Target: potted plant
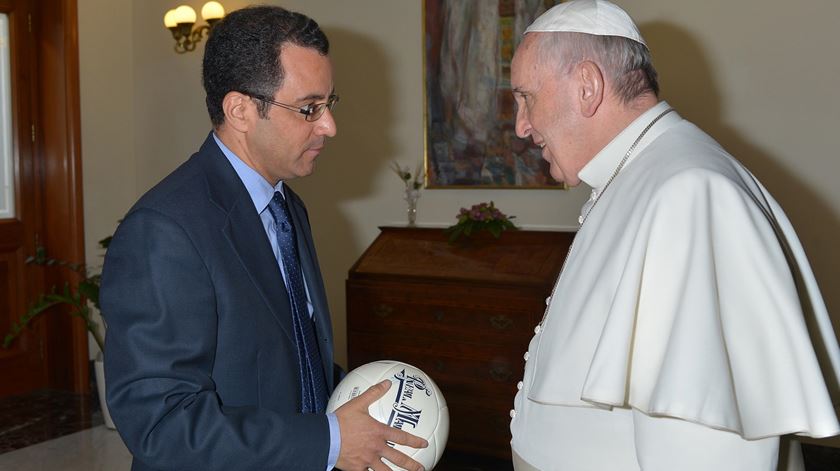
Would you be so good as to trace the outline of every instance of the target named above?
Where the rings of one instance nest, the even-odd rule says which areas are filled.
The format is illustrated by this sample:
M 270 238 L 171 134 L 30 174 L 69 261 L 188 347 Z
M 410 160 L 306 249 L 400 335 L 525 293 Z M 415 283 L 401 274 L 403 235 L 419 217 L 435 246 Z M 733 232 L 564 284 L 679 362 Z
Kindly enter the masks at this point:
M 94 308 L 98 311 L 100 307 L 99 302 L 99 293 L 101 277 L 101 273 L 91 273 L 84 264 L 73 263 L 48 257 L 46 250 L 43 246 L 37 246 L 35 255 L 27 258 L 24 263 L 45 266 L 57 266 L 71 270 L 80 274 L 82 278 L 74 287 L 67 283 L 61 289 L 54 285 L 49 292 L 40 294 L 36 300 L 16 322 L 12 322 L 11 329 L 5 336 L 2 343 L 3 348 L 8 348 L 21 334 L 34 319 L 58 305 L 68 305 L 70 315 L 81 318 L 90 333 L 99 347 L 99 352 L 94 362 L 97 387 L 101 408 L 106 426 L 112 429 L 115 428 L 107 408 L 105 400 L 105 392 L 104 369 L 102 355 L 104 351 L 104 338 L 97 323 L 93 318 Z M 107 250 L 111 236 L 99 241 L 100 247 Z
M 488 203 L 481 203 L 473 205 L 470 209 L 462 208 L 456 216 L 458 222 L 443 231 L 448 234 L 450 243 L 456 243 L 461 236 L 469 238 L 472 235 L 481 231 L 486 231 L 493 235 L 494 238 L 499 238 L 504 231 L 518 229 L 511 220 L 516 216 L 507 216 L 494 206 L 494 201 Z
M 407 212 L 408 226 L 416 226 L 417 205 L 420 195 L 420 190 L 423 185 L 424 174 L 422 162 L 418 164 L 417 168 L 414 174 L 411 173 L 408 167 L 402 167 L 395 162 L 392 162 L 391 170 L 398 176 L 405 186 L 404 198 L 408 205 Z

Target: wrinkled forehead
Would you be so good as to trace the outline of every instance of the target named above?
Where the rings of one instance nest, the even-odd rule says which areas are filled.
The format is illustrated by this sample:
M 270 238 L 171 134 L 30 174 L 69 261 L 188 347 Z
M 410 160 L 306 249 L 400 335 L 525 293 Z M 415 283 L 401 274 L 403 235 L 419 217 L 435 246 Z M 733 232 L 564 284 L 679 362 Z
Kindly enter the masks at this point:
M 539 60 L 539 42 L 541 33 L 531 33 L 526 35 L 520 43 L 514 55 L 511 65 L 511 82 L 515 89 L 519 84 L 539 72 L 540 61 Z
M 514 56 L 513 61 L 517 61 L 517 58 L 529 58 L 538 48 L 539 37 L 545 33 L 531 33 L 529 34 L 525 34 L 516 49 Z

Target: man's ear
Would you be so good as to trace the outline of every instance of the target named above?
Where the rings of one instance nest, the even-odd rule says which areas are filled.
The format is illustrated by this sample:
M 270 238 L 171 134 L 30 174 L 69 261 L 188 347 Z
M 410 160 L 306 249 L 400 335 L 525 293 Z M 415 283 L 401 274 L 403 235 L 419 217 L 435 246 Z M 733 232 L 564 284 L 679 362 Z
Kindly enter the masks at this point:
M 585 61 L 577 66 L 576 74 L 579 81 L 579 97 L 581 113 L 588 118 L 594 115 L 604 100 L 605 83 L 603 74 L 600 67 L 595 63 L 591 61 Z
M 250 128 L 253 118 L 256 114 L 256 110 L 255 105 L 250 97 L 239 92 L 231 91 L 225 95 L 222 104 L 225 117 L 225 124 L 240 132 L 245 132 Z

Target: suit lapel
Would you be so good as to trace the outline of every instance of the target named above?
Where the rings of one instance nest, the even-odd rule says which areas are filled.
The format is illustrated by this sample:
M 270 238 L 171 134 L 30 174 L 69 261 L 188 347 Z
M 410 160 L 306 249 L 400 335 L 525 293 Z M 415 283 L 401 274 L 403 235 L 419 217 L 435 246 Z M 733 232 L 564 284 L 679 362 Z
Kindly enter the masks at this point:
M 211 132 L 198 154 L 201 164 L 206 171 L 210 200 L 226 212 L 228 216 L 222 231 L 232 250 L 236 253 L 249 277 L 261 295 L 267 307 L 290 340 L 294 343 L 294 336 L 289 298 L 279 268 L 264 231 L 262 224 L 247 190 L 232 167 L 214 141 Z M 239 293 L 231 293 L 234 297 Z
M 245 196 L 229 215 L 228 222 L 223 231 L 233 249 L 237 254 L 243 266 L 248 273 L 251 280 L 262 296 L 267 306 L 290 340 L 294 343 L 294 335 L 289 298 L 277 263 L 252 202 L 245 191 Z

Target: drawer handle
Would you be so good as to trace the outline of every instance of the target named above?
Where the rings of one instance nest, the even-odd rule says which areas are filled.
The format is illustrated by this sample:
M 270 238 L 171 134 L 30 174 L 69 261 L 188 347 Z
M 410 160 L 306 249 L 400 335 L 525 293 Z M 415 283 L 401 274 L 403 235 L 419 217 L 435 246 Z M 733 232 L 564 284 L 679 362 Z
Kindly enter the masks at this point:
M 445 313 L 444 312 L 440 310 L 436 310 L 433 314 L 434 318 L 438 321 L 442 321 L 444 319 L 445 315 Z
M 490 323 L 495 329 L 500 330 L 505 330 L 509 328 L 513 324 L 513 320 L 509 317 L 503 314 L 499 314 L 491 317 L 490 319 Z
M 380 304 L 374 308 L 373 313 L 375 316 L 383 319 L 390 316 L 393 312 L 393 308 L 385 304 Z
M 490 368 L 489 372 L 492 379 L 498 382 L 507 382 L 512 378 L 513 374 L 511 368 L 505 365 L 495 365 Z

